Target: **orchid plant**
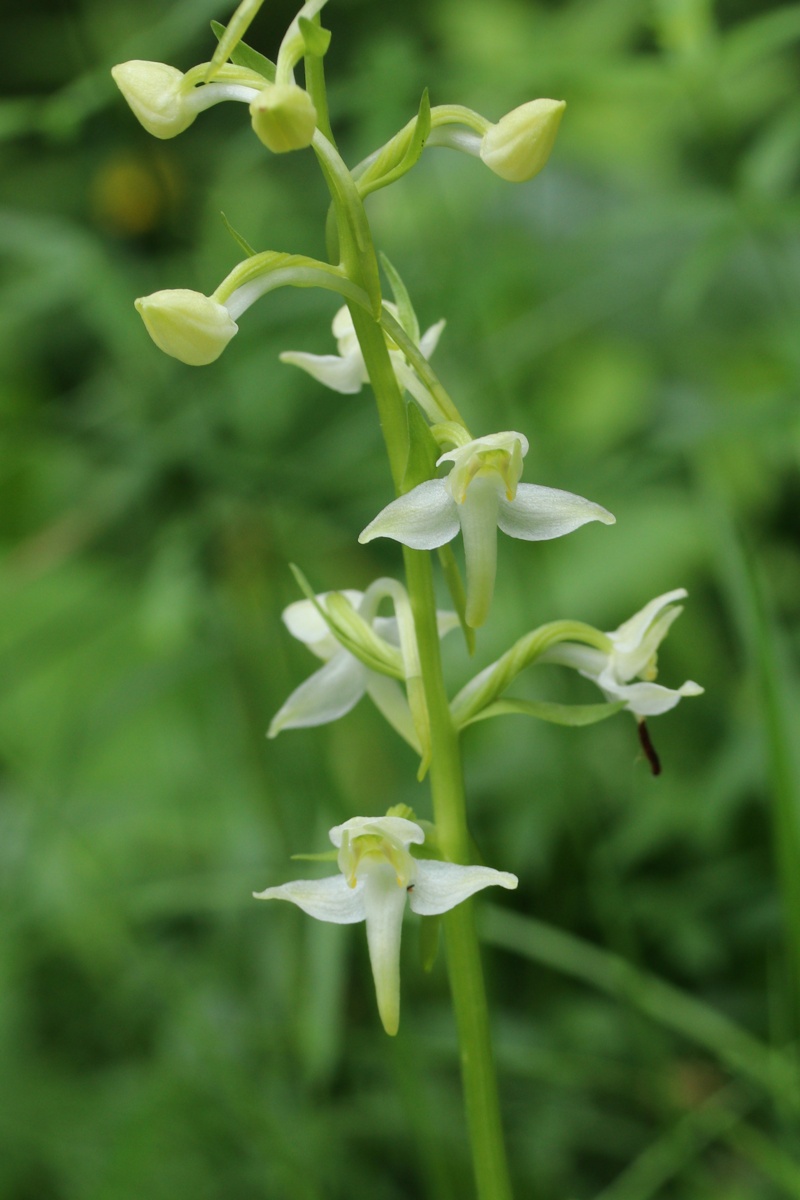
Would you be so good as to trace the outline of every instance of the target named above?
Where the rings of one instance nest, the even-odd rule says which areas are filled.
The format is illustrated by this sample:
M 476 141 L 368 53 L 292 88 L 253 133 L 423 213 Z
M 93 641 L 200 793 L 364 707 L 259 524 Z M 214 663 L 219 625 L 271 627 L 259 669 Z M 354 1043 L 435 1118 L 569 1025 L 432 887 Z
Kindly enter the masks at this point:
M 406 581 L 380 578 L 365 588 L 316 592 L 296 570 L 303 597 L 285 609 L 284 624 L 323 664 L 289 696 L 269 725 L 269 735 L 335 721 L 368 695 L 393 730 L 419 755 L 419 779 L 429 774 L 433 821 L 420 817 L 409 807 L 353 817 L 329 831 L 340 873 L 324 878 L 273 884 L 256 896 L 288 901 L 318 920 L 342 924 L 364 921 L 380 1018 L 388 1035 L 397 1033 L 400 1009 L 400 940 L 406 907 L 426 921 L 442 913 L 477 1191 L 482 1200 L 509 1200 L 511 1188 L 503 1141 L 477 933 L 470 897 L 490 885 L 514 889 L 518 879 L 507 871 L 474 864 L 460 751 L 460 734 L 473 722 L 513 712 L 573 726 L 603 720 L 624 709 L 634 713 L 648 749 L 644 720 L 703 690 L 690 680 L 675 691 L 656 683 L 656 654 L 680 608 L 683 588 L 658 597 L 610 634 L 575 620 L 556 620 L 521 635 L 498 660 L 481 670 L 451 698 L 445 684 L 439 641 L 459 626 L 471 653 L 477 631 L 490 617 L 498 565 L 497 530 L 529 543 L 562 537 L 589 523 L 612 525 L 615 519 L 601 504 L 565 490 L 520 481 L 529 439 L 515 430 L 474 434 L 429 363 L 445 324 L 441 319 L 423 333 L 400 274 L 375 248 L 364 202 L 372 192 L 400 181 L 430 148 L 445 147 L 473 156 L 503 180 L 524 184 L 547 164 L 565 107 L 564 101 L 535 98 L 495 122 L 461 105 L 430 106 L 426 93 L 410 122 L 364 160 L 350 169 L 338 150 L 329 121 L 323 62 L 331 36 L 319 19 L 325 0 L 309 0 L 291 23 L 273 63 L 241 41 L 262 0 L 243 0 L 227 27 L 214 26 L 219 43 L 210 60 L 184 73 L 166 64 L 134 61 L 115 66 L 112 76 L 146 131 L 165 140 L 186 131 L 206 108 L 223 101 L 246 103 L 254 133 L 271 154 L 311 150 L 319 164 L 331 207 L 325 221 L 328 261 L 278 250 L 247 254 L 209 295 L 180 288 L 153 292 L 135 304 L 156 346 L 191 367 L 218 359 L 238 331 L 238 321 L 259 298 L 280 287 L 321 287 L 345 302 L 332 321 L 338 354 L 285 351 L 280 358 L 341 395 L 352 396 L 371 385 L 387 452 L 394 496 L 366 525 L 357 540 L 392 539 L 401 546 Z M 517 700 L 505 694 L 520 671 L 542 662 L 575 669 L 601 689 L 604 702 L 578 706 Z M 437 610 L 431 550 L 436 550 L 453 608 Z M 462 534 L 465 583 L 450 543 Z M 382 297 L 381 264 L 393 298 Z M 302 59 L 304 87 L 294 78 Z

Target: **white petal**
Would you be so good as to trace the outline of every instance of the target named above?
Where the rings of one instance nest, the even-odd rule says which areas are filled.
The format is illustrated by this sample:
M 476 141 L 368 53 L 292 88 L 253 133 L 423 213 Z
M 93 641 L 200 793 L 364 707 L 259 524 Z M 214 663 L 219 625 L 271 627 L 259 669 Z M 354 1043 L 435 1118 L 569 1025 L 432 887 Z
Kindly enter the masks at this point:
M 349 712 L 363 696 L 366 686 L 367 669 L 356 659 L 346 651 L 340 649 L 331 659 L 293 692 L 273 719 L 268 732 L 268 737 L 274 737 L 284 729 L 315 726 L 333 721 Z
M 641 642 L 650 626 L 662 610 L 672 603 L 687 597 L 687 591 L 683 588 L 679 588 L 659 596 L 652 600 L 614 632 L 609 634 L 617 648 L 624 653 L 637 647 Z
M 320 653 L 320 644 L 326 647 L 330 643 L 334 649 L 338 649 L 339 644 L 330 632 L 329 627 L 315 605 L 310 600 L 304 599 L 291 604 L 283 611 L 282 620 L 293 637 L 307 645 L 326 660 L 331 657 L 331 653 Z M 343 589 L 342 593 L 357 610 L 364 593 L 351 589 Z M 318 603 L 324 607 L 327 597 L 331 593 L 327 592 L 316 596 Z
M 492 601 L 496 577 L 498 508 L 500 500 L 497 483 L 494 477 L 483 478 L 477 477 L 470 483 L 463 503 L 458 506 L 457 512 L 463 536 L 466 572 L 466 622 L 473 628 L 481 627 L 488 616 Z
M 477 892 L 487 887 L 496 885 L 512 890 L 518 886 L 518 878 L 512 874 L 481 866 L 465 866 L 432 860 L 418 860 L 416 878 L 413 888 L 409 893 L 409 904 L 413 911 L 422 915 L 433 915 L 446 912 Z
M 322 384 L 341 394 L 354 394 L 359 392 L 366 381 L 366 373 L 362 357 L 357 351 L 344 357 L 329 355 L 320 356 L 308 353 L 287 351 L 279 355 L 280 361 L 301 368 Z
M 441 419 L 441 410 L 438 403 L 412 367 L 405 360 L 400 352 L 396 352 L 391 355 L 393 367 L 400 387 L 410 393 L 430 420 L 434 422 Z
M 575 494 L 557 489 L 521 483 L 518 487 L 515 499 L 510 502 L 501 497 L 498 518 L 499 528 L 508 535 L 525 540 L 547 540 L 567 534 L 588 522 L 598 520 L 609 525 L 615 523 L 615 518 L 603 507 Z
M 403 917 L 407 895 L 406 888 L 398 884 L 393 868 L 386 863 L 375 865 L 365 873 L 363 880 L 368 945 L 379 1013 L 385 1030 L 391 1037 L 397 1033 L 400 1013 L 400 951 Z
M 430 359 L 436 348 L 446 324 L 446 320 L 442 319 L 427 329 L 420 339 L 419 347 L 423 355 L 426 359 Z
M 365 919 L 364 886 L 357 884 L 355 888 L 350 888 L 342 874 L 318 880 L 301 880 L 270 888 L 260 893 L 254 893 L 255 897 L 261 899 L 280 899 L 289 901 L 316 919 L 339 924 L 355 923 Z
M 351 313 L 346 303 L 335 314 L 331 325 L 333 336 L 337 340 L 348 337 L 353 336 L 355 332 Z
M 422 754 L 419 738 L 416 732 L 407 697 L 405 692 L 397 680 L 369 671 L 367 679 L 367 694 L 387 721 L 395 730 L 417 753 Z
M 457 506 L 445 488 L 445 481 L 436 479 L 424 482 L 386 506 L 359 536 L 359 543 L 366 543 L 377 537 L 387 537 L 400 542 L 414 549 L 429 550 L 439 547 L 455 537 L 459 529 Z
M 670 689 L 652 682 L 639 682 L 628 684 L 618 684 L 609 671 L 597 678 L 593 678 L 593 682 L 598 683 L 609 701 L 624 700 L 628 708 L 634 715 L 643 717 L 659 715 L 670 710 L 676 706 L 682 697 L 702 694 L 704 689 L 692 681 L 687 681 L 677 689 Z
M 403 818 L 391 816 L 381 817 L 354 817 L 340 825 L 333 827 L 329 832 L 330 840 L 337 849 L 341 847 L 343 834 L 347 833 L 354 837 L 366 834 L 384 837 L 399 845 L 422 844 L 425 839 L 424 831 L 417 823 Z
M 679 605 L 668 607 L 645 629 L 644 635 L 638 644 L 629 643 L 624 649 L 617 641 L 616 634 L 609 635 L 614 647 L 612 654 L 612 665 L 617 678 L 622 681 L 632 680 L 637 676 L 647 677 L 660 645 L 666 636 L 672 623 L 683 612 L 683 607 Z

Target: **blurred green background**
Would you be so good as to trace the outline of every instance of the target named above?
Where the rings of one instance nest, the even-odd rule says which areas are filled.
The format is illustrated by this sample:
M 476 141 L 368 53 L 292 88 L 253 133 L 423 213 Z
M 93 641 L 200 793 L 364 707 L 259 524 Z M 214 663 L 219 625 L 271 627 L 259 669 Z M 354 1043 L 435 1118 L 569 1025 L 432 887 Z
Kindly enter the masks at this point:
M 289 854 L 323 849 L 330 824 L 403 802 L 430 816 L 412 756 L 365 703 L 337 725 L 263 739 L 270 717 L 315 663 L 280 625 L 281 608 L 298 596 L 286 564 L 297 561 L 317 588 L 359 587 L 400 565 L 393 543 L 358 547 L 354 536 L 390 497 L 370 396 L 338 397 L 276 359 L 282 348 L 332 352 L 333 296 L 278 292 L 251 309 L 226 354 L 208 369 L 187 368 L 154 349 L 132 307 L 133 297 L 173 286 L 210 292 L 239 257 L 220 212 L 257 248 L 322 254 L 325 194 L 311 154 L 269 157 L 237 104 L 218 106 L 174 142 L 155 142 L 136 123 L 107 75 L 113 62 L 147 57 L 187 68 L 211 55 L 210 19 L 231 15 L 223 0 L 33 0 L 5 18 L 0 298 L 2 374 L 0 644 L 0 1196 L 5 1200 L 417 1200 L 451 1200 L 472 1194 L 444 966 L 422 975 L 413 920 L 405 928 L 402 1031 L 391 1043 L 377 1021 L 362 930 L 324 926 L 287 907 L 254 904 L 250 892 L 301 874 Z M 408 282 L 422 325 L 449 319 L 434 364 L 476 433 L 519 428 L 531 438 L 526 479 L 579 492 L 611 508 L 619 522 L 536 547 L 501 538 L 498 598 L 471 665 L 453 635 L 447 661 L 453 689 L 542 620 L 570 616 L 613 628 L 660 591 L 688 587 L 687 609 L 661 650 L 661 681 L 700 680 L 707 694 L 650 723 L 665 773 L 650 778 L 629 717 L 574 731 L 508 718 L 479 725 L 464 737 L 473 829 L 487 862 L 520 875 L 520 892 L 483 906 L 502 1095 L 519 1198 L 538 1200 L 761 1200 L 800 1195 L 796 1092 L 766 1056 L 797 1038 L 800 967 L 800 793 L 797 768 L 800 486 L 799 333 L 800 6 L 761 0 L 408 0 L 330 0 L 328 73 L 334 124 L 347 160 L 354 164 L 411 117 L 427 84 L 434 103 L 462 102 L 494 118 L 536 95 L 569 102 L 552 164 L 532 185 L 505 185 L 470 158 L 432 149 L 409 177 L 368 202 L 377 240 Z M 589 683 L 547 667 L 516 692 L 578 703 L 599 699 Z M 247 40 L 272 56 L 295 9 L 276 0 L 260 14 Z

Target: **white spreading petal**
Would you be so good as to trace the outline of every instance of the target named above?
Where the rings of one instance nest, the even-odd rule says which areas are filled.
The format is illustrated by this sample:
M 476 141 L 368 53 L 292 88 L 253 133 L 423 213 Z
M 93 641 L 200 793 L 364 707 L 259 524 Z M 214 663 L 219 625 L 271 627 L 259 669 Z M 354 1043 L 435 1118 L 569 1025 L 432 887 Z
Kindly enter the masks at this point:
M 631 645 L 626 650 L 620 646 L 614 633 L 608 635 L 613 645 L 612 656 L 613 667 L 617 678 L 626 681 L 638 676 L 645 679 L 654 677 L 651 673 L 654 667 L 659 646 L 666 636 L 672 623 L 683 611 L 682 606 L 671 606 L 663 611 L 659 617 L 647 628 L 639 645 Z
M 291 694 L 272 721 L 267 736 L 274 737 L 284 729 L 310 727 L 333 721 L 349 712 L 364 694 L 366 687 L 367 669 L 353 656 L 341 648 L 323 667 L 312 675 Z
M 279 355 L 280 361 L 301 368 L 322 384 L 341 394 L 355 394 L 361 391 L 363 384 L 368 380 L 363 359 L 359 350 L 344 357 L 333 355 L 315 355 L 310 353 L 286 351 Z
M 377 537 L 389 537 L 414 549 L 430 550 L 438 547 L 453 539 L 460 530 L 456 504 L 447 491 L 444 480 L 435 479 L 424 482 L 386 506 L 362 532 L 358 539 L 361 544 L 366 543 Z
M 608 635 L 613 641 L 616 649 L 623 654 L 639 648 L 649 628 L 664 609 L 678 600 L 685 599 L 688 593 L 685 588 L 678 588 L 659 596 L 652 600 L 617 629 Z
M 395 679 L 373 672 L 368 672 L 366 687 L 367 693 L 376 707 L 391 726 L 418 754 L 422 753 L 420 744 L 405 691 Z
M 500 497 L 498 525 L 503 532 L 513 537 L 526 540 L 547 540 L 567 534 L 588 522 L 597 520 L 609 525 L 615 523 L 615 517 L 601 506 L 573 493 L 543 486 L 519 483 L 513 502 Z
M 419 346 L 421 352 L 426 359 L 430 359 L 436 348 L 446 324 L 446 320 L 442 319 L 427 329 L 420 339 Z
M 642 681 L 631 683 L 619 683 L 609 668 L 598 677 L 591 676 L 592 680 L 599 685 L 608 700 L 612 701 L 623 700 L 634 715 L 644 717 L 659 715 L 670 710 L 676 706 L 682 697 L 702 694 L 704 689 L 693 681 L 687 681 L 677 689 L 670 689 L 653 682 Z
M 482 866 L 466 866 L 432 860 L 417 860 L 416 865 L 416 877 L 413 888 L 408 894 L 411 910 L 421 915 L 434 915 L 446 912 L 477 892 L 487 887 L 496 885 L 512 890 L 519 886 L 516 875 Z
M 349 887 L 342 874 L 317 880 L 300 880 L 269 888 L 260 893 L 254 893 L 255 897 L 261 899 L 278 899 L 290 901 L 312 917 L 324 921 L 339 924 L 350 924 L 365 920 L 364 886 L 358 882 L 354 888 Z

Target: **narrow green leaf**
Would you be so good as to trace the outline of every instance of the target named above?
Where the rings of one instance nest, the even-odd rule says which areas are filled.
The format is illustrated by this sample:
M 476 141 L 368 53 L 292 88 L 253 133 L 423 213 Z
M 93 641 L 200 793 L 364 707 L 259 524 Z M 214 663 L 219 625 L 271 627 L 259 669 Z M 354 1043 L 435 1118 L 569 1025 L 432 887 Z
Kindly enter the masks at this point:
M 793 1058 L 764 1042 L 711 1006 L 654 974 L 639 968 L 622 957 L 545 922 L 486 904 L 481 907 L 481 933 L 484 941 L 579 980 L 631 1006 L 693 1043 L 702 1046 L 736 1074 L 756 1083 L 772 1095 L 779 1096 L 793 1112 L 799 1111 Z
M 292 861 L 332 862 L 337 860 L 338 852 L 335 848 L 328 851 L 316 853 L 301 853 L 290 855 Z
M 204 80 L 206 83 L 211 82 L 225 62 L 233 56 L 234 51 L 261 7 L 263 0 L 241 0 L 231 19 L 221 35 Z
M 257 253 L 250 245 L 233 227 L 224 212 L 220 212 L 220 216 L 227 231 L 243 251 L 247 255 L 252 257 Z
M 559 725 L 577 727 L 596 723 L 614 715 L 625 708 L 625 701 L 584 705 L 568 705 L 551 702 L 507 699 L 495 701 L 465 722 L 463 727 L 481 720 L 503 715 L 525 715 Z
M 260 73 L 270 82 L 274 82 L 276 73 L 276 66 L 272 61 L 249 46 L 241 40 L 229 55 L 230 60 L 236 65 L 245 67 Z M 213 34 L 220 40 L 225 32 L 225 27 L 218 22 L 212 20 L 211 25 Z
M 408 292 L 402 279 L 388 258 L 383 252 L 379 252 L 379 259 L 390 284 L 394 299 L 397 306 L 400 323 L 410 338 L 418 344 L 420 340 L 420 326 Z
M 306 54 L 320 58 L 324 56 L 329 47 L 331 39 L 331 32 L 315 22 L 309 20 L 301 15 L 298 19 L 299 28 L 303 39 Z

